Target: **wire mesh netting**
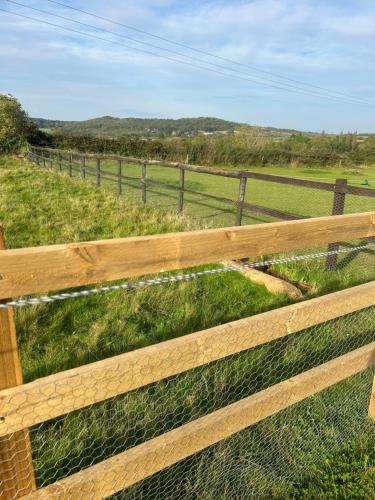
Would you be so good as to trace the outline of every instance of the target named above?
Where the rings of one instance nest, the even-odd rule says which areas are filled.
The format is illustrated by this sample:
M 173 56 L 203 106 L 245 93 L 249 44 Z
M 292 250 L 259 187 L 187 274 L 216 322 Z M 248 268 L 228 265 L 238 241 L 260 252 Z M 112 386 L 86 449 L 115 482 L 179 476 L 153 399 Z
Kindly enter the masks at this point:
M 226 357 L 174 375 L 173 366 L 188 366 L 191 355 L 179 346 L 173 346 L 162 355 L 155 353 L 152 361 L 144 354 L 124 372 L 116 361 L 108 373 L 89 363 L 85 374 L 70 385 L 72 374 L 62 374 L 57 382 L 51 383 L 47 380 L 25 395 L 21 392 L 2 402 L 8 410 L 1 419 L 16 418 L 28 428 L 37 487 L 45 487 L 164 434 L 244 399 L 290 378 L 375 341 L 375 314 L 372 306 L 290 334 L 248 350 L 234 335 L 228 346 L 237 354 L 227 356 L 219 334 L 208 348 L 203 364 L 210 360 L 210 351 Z M 369 369 L 261 421 L 161 471 L 122 489 L 123 478 L 112 477 L 108 486 L 116 493 L 115 498 L 133 499 L 176 498 L 252 498 L 286 497 L 294 487 L 311 474 L 312 466 L 323 462 L 328 453 L 375 427 L 367 416 L 374 369 Z M 122 353 L 137 354 L 137 348 L 146 345 L 163 346 L 158 342 L 186 334 L 211 325 L 191 314 L 187 297 L 203 306 L 208 303 L 205 295 L 214 283 L 227 290 L 239 280 L 244 281 L 251 291 L 247 300 L 256 298 L 255 288 L 236 272 L 229 276 L 209 276 L 185 283 L 167 283 L 155 289 L 111 293 L 31 307 L 17 311 L 17 325 L 26 382 L 54 373 Z M 347 265 L 342 285 L 349 276 L 358 277 L 359 267 L 373 272 L 373 253 L 361 253 Z M 24 461 L 25 436 L 17 432 L 2 438 L 2 444 L 9 442 L 11 462 Z M 320 309 L 306 315 L 304 320 L 318 323 L 327 311 Z M 94 481 L 86 483 L 82 498 L 97 494 L 98 484 Z M 324 267 L 325 258 L 302 261 L 302 266 Z M 238 310 L 227 321 L 250 315 L 238 302 Z M 93 322 L 85 337 L 79 327 L 80 322 L 86 327 Z M 157 381 L 149 383 L 149 374 L 157 370 Z M 48 337 L 58 332 L 58 346 Z M 25 424 L 39 418 L 47 420 L 35 425 Z M 61 498 L 71 498 L 70 494 L 61 489 Z M 213 309 L 218 307 L 220 296 L 215 303 L 209 295 Z M 224 318 L 215 317 L 213 324 L 222 324 Z M 363 283 L 373 277 L 363 272 Z M 129 392 L 113 397 L 116 392 L 123 392 L 127 386 Z M 353 311 L 358 307 L 354 298 L 351 304 Z M 181 311 L 178 296 L 186 307 Z M 271 335 L 275 327 L 271 321 L 269 325 Z M 335 280 L 340 278 L 340 271 L 335 271 Z M 132 483 L 129 469 L 126 480 Z M 43 404 L 33 404 L 42 398 Z M 160 304 L 162 295 L 167 300 Z M 4 468 L 8 459 L 2 459 Z
M 128 453 L 164 435 L 260 393 L 293 377 L 375 342 L 374 304 L 364 307 L 353 297 L 348 304 L 350 313 L 322 322 L 329 310 L 322 308 L 305 314 L 304 322 L 315 326 L 293 329 L 293 317 L 285 323 L 284 335 L 277 339 L 276 324 L 268 320 L 264 322 L 263 333 L 269 342 L 248 344 L 256 335 L 256 329 L 245 330 L 247 340 L 236 336 L 233 324 L 212 337 L 196 367 L 190 363 L 198 356 L 186 348 L 189 334 L 291 304 L 291 300 L 283 295 L 272 295 L 234 270 L 220 274 L 197 275 L 186 280 L 160 282 L 160 286 L 114 290 L 16 309 L 17 331 L 25 384 L 36 381 L 25 393 L 22 387 L 1 400 L 0 424 L 13 422 L 13 432 L 0 438 L 1 491 L 9 496 L 19 496 L 32 486 L 34 472 L 37 489 L 47 487 L 124 453 Z M 132 467 L 123 463 L 112 476 L 109 468 L 100 469 L 99 476 L 77 476 L 74 493 L 61 484 L 52 494 L 52 498 L 87 498 L 114 495 L 113 498 L 140 499 L 288 498 L 330 454 L 352 440 L 375 431 L 375 423 L 367 416 L 374 369 L 369 368 L 305 399 L 279 412 L 248 425 L 219 442 L 215 442 L 215 427 L 205 429 L 206 447 L 193 449 L 188 457 L 172 461 L 179 444 L 166 449 L 161 442 L 161 455 L 146 454 L 144 462 Z M 356 248 L 375 241 L 367 238 L 360 241 L 340 242 L 340 249 L 356 249 L 335 257 L 334 265 L 327 265 L 326 247 L 263 256 L 263 261 L 272 258 L 275 262 L 262 266 L 264 271 L 292 282 L 306 299 L 375 280 L 374 247 Z M 330 215 L 334 193 L 249 179 L 246 202 L 302 216 Z M 185 185 L 195 190 L 236 199 L 239 179 L 225 179 L 226 189 L 221 185 L 209 186 L 213 176 L 187 172 Z M 235 214 L 233 205 L 223 214 L 223 202 L 209 199 L 209 207 L 197 206 L 196 217 L 206 217 L 216 225 L 233 225 Z M 140 202 L 142 198 L 142 165 L 123 165 L 122 174 L 135 179 L 125 179 L 123 195 Z M 147 183 L 147 201 L 169 209 L 178 205 L 178 192 L 167 189 L 153 193 L 158 186 Z M 84 165 L 86 180 L 97 184 L 96 160 L 87 158 L 83 166 L 79 157 L 72 157 L 72 176 L 81 176 Z M 372 210 L 373 198 L 346 195 L 346 212 Z M 148 176 L 165 181 L 178 186 L 178 170 L 151 167 Z M 244 223 L 275 221 L 275 217 L 253 213 L 242 218 Z M 100 184 L 107 189 L 118 190 L 116 176 L 110 181 L 103 176 Z M 117 172 L 118 163 L 109 161 L 103 168 Z M 186 210 L 193 210 L 194 205 L 185 192 Z M 284 392 L 276 400 L 276 406 L 285 407 Z M 217 264 L 187 271 L 202 271 L 219 268 Z M 311 252 L 323 252 L 319 258 L 308 257 Z M 106 370 L 94 362 L 109 362 Z M 156 461 L 165 464 L 164 470 L 157 470 Z M 85 367 L 75 378 L 72 370 Z M 63 170 L 70 161 L 62 156 Z M 221 337 L 225 331 L 228 339 L 225 344 Z M 130 356 L 124 361 L 112 356 Z M 56 374 L 57 378 L 38 380 Z M 287 260 L 295 255 L 302 259 Z

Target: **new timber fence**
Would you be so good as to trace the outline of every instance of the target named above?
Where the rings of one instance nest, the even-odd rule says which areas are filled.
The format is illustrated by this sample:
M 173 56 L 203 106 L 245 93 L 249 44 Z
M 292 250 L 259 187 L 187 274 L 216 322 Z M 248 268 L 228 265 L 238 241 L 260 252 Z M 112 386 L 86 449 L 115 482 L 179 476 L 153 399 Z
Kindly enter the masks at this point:
M 1 236 L 0 279 L 0 339 L 0 490 L 1 498 L 103 498 L 111 496 L 128 499 L 222 498 L 267 497 L 286 480 L 299 481 L 310 464 L 326 454 L 345 434 L 367 432 L 372 424 L 365 414 L 375 419 L 375 388 L 371 389 L 375 359 L 375 282 L 371 281 L 354 287 L 213 327 L 167 340 L 23 383 L 13 313 L 8 299 L 97 283 L 209 264 L 228 259 L 260 256 L 375 236 L 375 212 L 237 227 L 6 250 Z

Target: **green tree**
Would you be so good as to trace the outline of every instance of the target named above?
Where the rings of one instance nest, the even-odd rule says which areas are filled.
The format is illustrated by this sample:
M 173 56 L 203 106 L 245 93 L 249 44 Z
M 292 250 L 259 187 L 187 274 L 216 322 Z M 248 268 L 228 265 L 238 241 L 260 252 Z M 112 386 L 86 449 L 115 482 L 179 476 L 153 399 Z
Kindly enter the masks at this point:
M 21 105 L 16 98 L 11 95 L 0 94 L 0 153 L 6 153 L 19 151 L 26 143 L 28 139 L 38 133 L 36 127 L 29 118 L 26 112 L 22 109 Z

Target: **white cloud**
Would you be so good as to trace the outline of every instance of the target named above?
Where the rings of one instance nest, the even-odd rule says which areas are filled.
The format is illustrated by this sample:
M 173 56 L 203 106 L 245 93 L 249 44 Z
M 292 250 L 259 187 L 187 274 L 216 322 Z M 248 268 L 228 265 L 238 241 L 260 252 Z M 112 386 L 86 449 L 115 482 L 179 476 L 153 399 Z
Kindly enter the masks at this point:
M 375 43 L 375 2 L 368 0 L 299 0 L 207 0 L 182 2 L 178 0 L 90 0 L 64 0 L 72 5 L 198 48 L 267 71 L 341 91 L 370 97 L 375 81 L 375 61 L 372 47 Z M 51 83 L 58 101 L 60 93 L 65 93 L 70 78 L 74 80 L 75 93 L 84 93 L 83 102 L 93 104 L 72 105 L 71 112 L 76 115 L 93 111 L 93 105 L 98 106 L 101 89 L 106 89 L 107 106 L 131 109 L 150 110 L 150 114 L 225 114 L 230 118 L 243 120 L 246 113 L 249 121 L 260 122 L 253 115 L 269 120 L 269 124 L 290 119 L 291 102 L 306 106 L 316 122 L 315 109 L 321 110 L 321 102 L 295 97 L 291 94 L 259 87 L 249 82 L 227 78 L 102 41 L 0 13 L 0 56 L 2 60 L 1 74 L 6 72 L 6 84 L 24 96 L 40 95 L 44 85 L 51 96 Z M 33 6 L 130 36 L 202 59 L 207 57 L 164 42 L 55 5 L 43 0 L 20 0 Z M 4 0 L 0 0 L 0 5 L 33 17 L 48 19 L 53 23 L 84 31 L 128 45 L 135 43 L 14 6 Z M 369 123 L 372 117 L 357 108 L 344 106 L 341 114 L 347 112 L 349 122 L 356 113 Z M 261 76 L 255 70 L 232 66 L 238 70 Z M 124 92 L 131 105 L 123 105 L 120 97 Z M 233 99 L 218 100 L 215 95 L 232 95 Z M 137 46 L 142 49 L 157 53 L 156 48 Z M 334 115 L 320 118 L 334 123 Z M 286 115 L 279 116 L 283 101 Z M 226 66 L 225 62 L 213 59 L 213 63 Z M 179 56 L 160 52 L 173 59 Z M 26 75 L 30 82 L 22 87 Z M 340 123 L 338 129 L 351 127 Z M 309 120 L 308 114 L 297 120 Z M 38 92 L 30 90 L 33 85 L 38 87 Z M 317 129 L 330 127 L 322 123 Z M 70 113 L 66 104 L 63 113 Z M 49 107 L 53 101 L 52 96 L 47 103 Z M 64 95 L 64 103 L 70 97 Z

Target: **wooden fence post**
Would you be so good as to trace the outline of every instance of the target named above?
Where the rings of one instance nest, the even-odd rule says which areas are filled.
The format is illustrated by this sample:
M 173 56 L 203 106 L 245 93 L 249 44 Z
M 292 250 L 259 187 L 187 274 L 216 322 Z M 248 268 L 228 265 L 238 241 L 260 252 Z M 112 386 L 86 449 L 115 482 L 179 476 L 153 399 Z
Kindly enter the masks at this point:
M 234 223 L 238 226 L 240 226 L 242 222 L 243 203 L 245 199 L 245 198 L 247 179 L 246 177 L 242 177 L 240 178 L 239 191 L 237 205 L 236 223 Z
M 83 154 L 80 159 L 80 169 L 81 179 L 84 180 L 86 176 L 85 161 L 85 157 Z
M 100 158 L 96 158 L 96 185 L 99 186 L 101 185 L 101 163 Z
M 59 171 L 62 172 L 62 156 L 61 152 L 58 152 L 58 159 Z
M 185 176 L 185 172 L 184 168 L 180 165 L 179 166 L 179 212 L 183 214 L 184 200 L 184 194 Z
M 142 172 L 141 182 L 142 196 L 142 202 L 145 204 L 147 201 L 147 196 L 146 192 L 147 188 L 147 163 L 145 162 L 143 162 L 141 166 Z
M 332 215 L 340 215 L 344 214 L 345 200 L 345 191 L 342 189 L 347 186 L 347 179 L 336 179 L 334 191 L 333 203 L 332 210 Z M 335 255 L 328 255 L 326 259 L 326 270 L 335 270 L 337 265 L 338 255 L 334 254 Z M 333 243 L 328 246 L 328 251 L 335 251 L 339 249 L 339 243 Z
M 23 430 L 0 438 L 0 498 L 4 500 L 16 498 L 26 495 L 36 488 L 32 460 L 31 448 L 28 430 Z M 0 309 L 0 390 L 10 388 L 22 384 L 22 372 L 18 352 L 15 326 L 13 310 L 10 307 L 5 309 Z M 0 224 L 0 251 L 5 249 L 4 235 L 2 226 Z
M 118 161 L 118 195 L 121 195 L 122 193 L 122 161 L 120 158 Z
M 371 418 L 375 421 L 375 376 L 374 378 L 371 395 L 370 398 L 369 409 L 368 413 Z
M 72 177 L 72 153 L 69 152 L 68 155 L 69 163 L 68 168 L 69 176 Z

